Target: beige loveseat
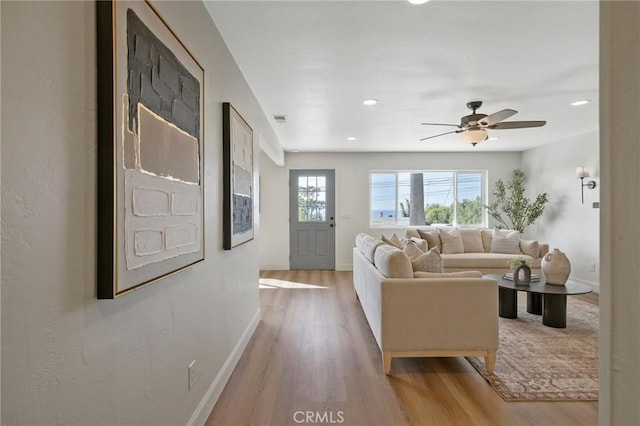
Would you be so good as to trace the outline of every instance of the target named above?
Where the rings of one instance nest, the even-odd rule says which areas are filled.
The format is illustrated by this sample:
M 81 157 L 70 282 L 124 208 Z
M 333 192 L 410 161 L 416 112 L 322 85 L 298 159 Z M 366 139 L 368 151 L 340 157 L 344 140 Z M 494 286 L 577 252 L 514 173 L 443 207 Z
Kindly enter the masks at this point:
M 520 257 L 530 261 L 532 273 L 541 275 L 541 260 L 549 251 L 548 244 L 520 239 L 516 231 L 512 231 L 518 241 L 516 250 L 509 253 L 501 252 L 500 247 L 492 246 L 494 230 L 488 229 L 441 227 L 419 227 L 405 229 L 404 238 L 424 241 L 430 249 L 437 245 L 442 257 L 445 272 L 466 271 L 470 270 L 479 271 L 484 275 L 509 272 L 508 262 L 513 258 Z M 447 246 L 443 242 L 444 231 L 449 236 L 457 232 L 462 242 L 462 250 L 447 250 Z M 456 254 L 452 252 L 462 251 Z
M 479 273 L 475 278 L 449 277 L 445 274 L 436 274 L 431 278 L 415 278 L 410 260 L 403 251 L 367 234 L 359 234 L 356 238 L 356 246 L 353 250 L 353 276 L 355 290 L 375 339 L 382 352 L 383 364 L 385 375 L 390 373 L 392 359 L 398 357 L 423 357 L 478 356 L 485 357 L 487 371 L 493 372 L 498 344 L 498 294 L 496 281 L 482 278 Z

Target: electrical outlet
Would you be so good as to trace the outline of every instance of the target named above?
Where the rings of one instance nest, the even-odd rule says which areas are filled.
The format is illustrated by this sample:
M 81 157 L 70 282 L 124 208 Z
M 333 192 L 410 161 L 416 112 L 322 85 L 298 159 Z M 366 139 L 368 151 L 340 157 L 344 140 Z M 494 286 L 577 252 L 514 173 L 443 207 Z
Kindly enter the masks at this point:
M 195 368 L 196 360 L 194 360 L 189 364 L 188 369 L 188 391 L 191 391 L 195 383 L 196 379 L 196 370 Z
M 590 263 L 590 271 L 592 272 L 596 272 L 596 263 Z

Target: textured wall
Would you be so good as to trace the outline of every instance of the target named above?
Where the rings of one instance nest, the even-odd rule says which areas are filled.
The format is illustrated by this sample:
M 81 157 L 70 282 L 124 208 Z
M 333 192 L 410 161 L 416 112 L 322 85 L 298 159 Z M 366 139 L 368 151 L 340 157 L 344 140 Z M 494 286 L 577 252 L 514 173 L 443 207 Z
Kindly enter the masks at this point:
M 205 107 L 206 261 L 116 300 L 96 300 L 96 159 L 95 2 L 1 2 L 2 116 L 2 388 L 2 424 L 13 425 L 180 425 L 189 420 L 258 310 L 258 239 L 229 252 L 222 251 L 221 192 L 222 165 L 221 161 L 222 101 L 231 101 L 270 144 L 278 143 L 266 119 L 201 2 L 157 2 L 158 10 L 205 68 Z M 188 392 L 187 365 L 196 359 L 197 376 L 192 390 Z

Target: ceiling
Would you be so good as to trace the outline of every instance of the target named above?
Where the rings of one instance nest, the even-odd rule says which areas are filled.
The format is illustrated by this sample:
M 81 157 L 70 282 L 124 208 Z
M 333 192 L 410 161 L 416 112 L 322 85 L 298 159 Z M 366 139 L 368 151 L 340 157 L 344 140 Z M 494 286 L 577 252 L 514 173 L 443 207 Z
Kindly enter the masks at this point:
M 397 1 L 215 1 L 205 3 L 215 23 L 272 125 L 284 150 L 306 152 L 348 151 L 401 152 L 430 151 L 520 151 L 596 131 L 598 127 L 598 1 L 456 1 L 434 0 L 419 6 Z M 507 107 L 520 112 L 508 120 L 547 120 L 547 126 L 540 128 L 489 131 L 489 136 L 500 139 L 486 141 L 474 147 L 462 141 L 461 135 L 453 134 L 425 141 L 418 139 L 448 131 L 447 127 L 421 126 L 421 121 L 458 124 L 461 116 L 469 114 L 466 103 L 473 100 L 485 101 L 479 112 L 490 114 Z M 570 106 L 571 101 L 590 99 L 592 103 L 579 107 Z M 380 101 L 376 106 L 365 106 L 362 102 L 370 97 Z M 278 124 L 272 115 L 286 115 L 286 123 Z

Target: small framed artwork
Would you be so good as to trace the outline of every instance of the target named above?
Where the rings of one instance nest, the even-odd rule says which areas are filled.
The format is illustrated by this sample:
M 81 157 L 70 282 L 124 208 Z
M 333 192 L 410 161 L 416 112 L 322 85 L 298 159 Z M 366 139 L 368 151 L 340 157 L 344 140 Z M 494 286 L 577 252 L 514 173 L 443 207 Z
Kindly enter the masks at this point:
M 204 137 L 203 120 L 204 70 L 148 1 L 96 1 L 98 82 L 98 275 L 97 296 L 101 299 L 111 299 L 163 278 L 204 260 Z
M 253 130 L 230 103 L 223 103 L 223 183 L 224 187 L 223 204 L 223 250 L 229 250 L 254 238 L 254 189 L 253 182 L 254 176 Z

